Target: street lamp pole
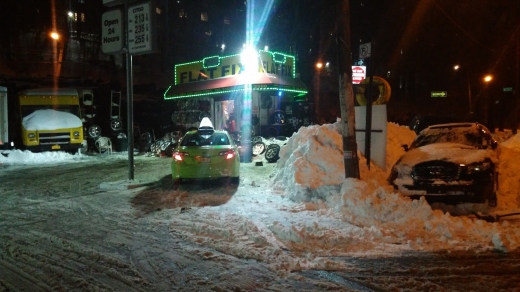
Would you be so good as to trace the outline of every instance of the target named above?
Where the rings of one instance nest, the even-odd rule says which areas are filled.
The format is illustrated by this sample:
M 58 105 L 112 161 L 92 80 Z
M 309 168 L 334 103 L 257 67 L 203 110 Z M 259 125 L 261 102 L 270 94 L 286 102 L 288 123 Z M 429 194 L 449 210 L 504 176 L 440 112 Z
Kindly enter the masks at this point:
M 471 87 L 471 83 L 469 75 L 467 69 L 464 68 L 464 73 L 466 78 L 468 94 L 468 98 L 469 114 L 471 118 L 473 115 L 472 98 Z M 453 67 L 455 71 L 458 71 L 460 67 L 459 65 L 456 65 Z
M 322 62 L 318 62 L 317 64 L 316 62 L 316 69 L 314 75 L 314 96 L 315 108 L 316 120 L 318 123 L 321 122 L 320 117 L 321 119 L 320 108 L 320 88 L 321 70 L 323 66 Z
M 471 86 L 470 79 L 468 74 L 466 74 L 467 84 L 468 90 L 468 94 L 469 112 L 470 116 L 473 116 L 472 101 Z

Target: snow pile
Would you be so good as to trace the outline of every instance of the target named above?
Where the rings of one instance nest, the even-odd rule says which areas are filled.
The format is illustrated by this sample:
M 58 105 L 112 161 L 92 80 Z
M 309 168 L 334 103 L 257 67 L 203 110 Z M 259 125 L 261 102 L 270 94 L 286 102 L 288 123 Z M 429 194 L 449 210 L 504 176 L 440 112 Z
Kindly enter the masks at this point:
M 338 161 L 338 157 L 342 158 L 342 137 L 338 134 L 338 128 L 339 124 L 328 124 L 321 126 L 313 126 L 301 128 L 298 133 L 292 136 L 281 150 L 279 156 L 281 157 L 277 163 L 277 172 L 274 180 L 280 182 L 282 187 L 289 183 L 294 186 L 291 190 L 291 196 L 305 196 L 309 190 L 324 189 L 329 189 L 325 186 L 331 186 L 340 185 L 344 179 L 344 167 L 342 161 Z
M 332 210 L 350 224 L 376 232 L 382 241 L 407 243 L 412 249 L 429 250 L 446 247 L 455 248 L 463 242 L 463 246 L 473 245 L 492 246 L 497 250 L 507 251 L 518 248 L 520 244 L 520 231 L 503 229 L 508 223 L 490 223 L 465 217 L 454 217 L 448 212 L 434 209 L 422 199 L 413 201 L 395 192 L 386 181 L 387 173 L 372 164 L 370 170 L 366 167 L 366 161 L 360 154 L 360 164 L 361 180 L 344 177 L 341 137 L 333 124 L 302 129 L 293 135 L 281 152 L 273 180 L 274 187 L 292 200 L 298 202 L 313 203 L 320 208 Z M 401 141 L 394 138 L 398 136 L 412 137 L 410 133 L 399 136 L 399 132 L 412 132 L 407 128 L 389 124 L 389 135 L 393 139 L 388 139 L 389 149 L 399 149 Z M 504 166 L 504 171 L 515 175 L 519 172 L 511 172 L 513 166 Z M 499 202 L 503 200 L 503 195 L 499 195 Z M 391 160 L 395 163 L 395 156 Z
M 514 149 L 520 149 L 520 134 L 517 134 L 508 139 L 502 143 L 501 142 L 501 146 Z
M 23 118 L 22 124 L 25 129 L 30 131 L 47 130 L 53 130 L 67 128 L 75 128 L 82 127 L 82 122 L 80 118 L 71 113 L 59 111 L 51 109 L 45 109 L 41 110 L 37 110 Z
M 3 151 L 0 156 L 0 164 L 10 165 L 29 164 L 41 165 L 45 164 L 65 162 L 76 161 L 82 159 L 87 159 L 87 156 L 83 155 L 79 152 L 73 155 L 62 151 L 36 153 L 26 150 L 10 150 L 8 151 Z
M 520 212 L 519 208 L 520 204 L 520 160 L 517 158 L 520 157 L 520 138 L 520 134 L 517 134 L 510 139 L 501 144 L 500 143 L 499 170 L 499 186 L 497 211 L 504 212 L 512 211 Z

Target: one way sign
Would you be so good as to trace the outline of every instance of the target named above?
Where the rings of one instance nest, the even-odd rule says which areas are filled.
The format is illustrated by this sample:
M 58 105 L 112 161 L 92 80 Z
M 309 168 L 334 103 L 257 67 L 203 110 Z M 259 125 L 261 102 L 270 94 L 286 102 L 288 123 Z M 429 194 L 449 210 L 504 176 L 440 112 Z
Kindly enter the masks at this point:
M 445 91 L 432 91 L 431 93 L 431 97 L 445 97 L 447 96 L 447 92 Z

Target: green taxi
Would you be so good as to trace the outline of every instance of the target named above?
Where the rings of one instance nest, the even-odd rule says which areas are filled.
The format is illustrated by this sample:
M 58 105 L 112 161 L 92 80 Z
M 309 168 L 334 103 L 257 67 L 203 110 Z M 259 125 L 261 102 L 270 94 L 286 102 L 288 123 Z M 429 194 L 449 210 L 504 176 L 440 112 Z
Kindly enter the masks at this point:
M 230 178 L 232 183 L 239 184 L 240 166 L 240 159 L 238 147 L 234 142 L 227 131 L 223 130 L 215 130 L 209 118 L 203 118 L 198 129 L 187 132 L 182 138 L 172 154 L 172 161 L 171 165 L 173 182 L 179 183 L 187 179 L 201 179 Z

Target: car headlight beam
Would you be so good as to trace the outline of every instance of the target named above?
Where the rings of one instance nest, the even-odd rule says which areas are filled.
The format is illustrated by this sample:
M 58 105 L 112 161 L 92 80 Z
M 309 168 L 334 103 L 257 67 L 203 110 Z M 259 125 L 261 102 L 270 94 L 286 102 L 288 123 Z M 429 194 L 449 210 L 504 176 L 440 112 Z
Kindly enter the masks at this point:
M 491 163 L 489 162 L 484 162 L 482 163 L 475 164 L 469 165 L 467 167 L 467 173 L 469 174 L 481 172 L 489 170 L 491 167 Z

